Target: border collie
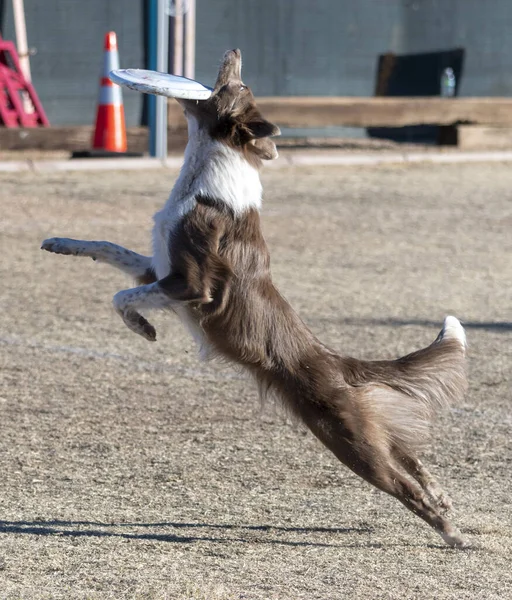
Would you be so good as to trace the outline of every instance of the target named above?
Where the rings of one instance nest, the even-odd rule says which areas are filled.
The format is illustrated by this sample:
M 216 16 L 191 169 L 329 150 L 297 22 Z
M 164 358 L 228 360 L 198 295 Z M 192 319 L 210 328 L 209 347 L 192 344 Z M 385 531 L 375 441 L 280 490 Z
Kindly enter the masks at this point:
M 455 317 L 447 317 L 437 339 L 427 347 L 393 361 L 363 361 L 341 355 L 319 342 L 272 283 L 269 253 L 261 231 L 260 216 L 262 189 L 259 174 L 262 161 L 277 158 L 276 146 L 270 138 L 280 133 L 277 127 L 263 118 L 250 89 L 241 80 L 241 51 L 232 49 L 224 55 L 212 96 L 204 101 L 179 100 L 188 121 L 189 139 L 181 172 L 164 208 L 154 216 L 153 257 L 143 256 L 111 243 L 54 238 L 43 241 L 42 249 L 55 253 L 89 257 L 122 270 L 137 281 L 138 287 L 118 292 L 112 300 L 116 311 L 130 329 L 152 342 L 156 339 L 155 329 L 140 313 L 150 309 L 170 309 L 178 314 L 197 341 L 203 358 L 219 355 L 243 367 L 255 378 L 262 396 L 275 395 L 346 466 L 379 489 L 392 495 L 436 530 L 449 546 L 461 548 L 467 545 L 460 533 L 443 515 L 452 503 L 417 457 L 418 446 L 426 439 L 432 415 L 453 401 L 460 400 L 466 390 L 464 329 Z

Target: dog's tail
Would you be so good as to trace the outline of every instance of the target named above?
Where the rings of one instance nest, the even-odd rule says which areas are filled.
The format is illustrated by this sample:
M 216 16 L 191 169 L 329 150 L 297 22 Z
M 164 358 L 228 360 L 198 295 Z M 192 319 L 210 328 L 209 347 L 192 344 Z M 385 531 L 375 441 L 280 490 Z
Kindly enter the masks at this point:
M 361 382 L 363 389 L 363 400 L 367 409 L 380 424 L 386 432 L 390 442 L 399 450 L 407 452 L 421 445 L 427 440 L 433 416 L 440 410 L 462 399 L 467 388 L 465 365 L 466 339 L 464 330 L 457 318 L 448 315 L 436 340 L 430 346 L 393 361 L 364 362 L 365 382 Z

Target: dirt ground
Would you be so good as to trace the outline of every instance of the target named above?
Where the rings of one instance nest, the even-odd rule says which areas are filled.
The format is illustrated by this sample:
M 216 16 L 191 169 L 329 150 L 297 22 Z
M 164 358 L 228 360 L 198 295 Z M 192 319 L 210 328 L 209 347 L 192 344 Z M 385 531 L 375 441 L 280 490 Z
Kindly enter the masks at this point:
M 264 171 L 265 197 L 263 227 L 272 252 L 274 279 L 314 332 L 342 353 L 368 358 L 390 358 L 408 352 L 433 341 L 446 314 L 456 314 L 466 325 L 469 344 L 470 391 L 464 403 L 436 420 L 431 448 L 424 457 L 454 500 L 453 520 L 475 545 L 470 551 L 451 550 L 418 518 L 350 473 L 307 433 L 270 405 L 261 409 L 253 385 L 226 365 L 200 364 L 191 341 L 179 323 L 166 314 L 153 314 L 159 341 L 152 345 L 131 333 L 112 312 L 111 296 L 132 284 L 123 275 L 87 259 L 50 255 L 39 250 L 41 240 L 49 236 L 108 239 L 144 253 L 149 250 L 152 213 L 165 201 L 176 172 L 0 174 L 1 229 L 0 348 L 0 599 L 298 599 L 447 598 L 512 599 L 512 405 L 510 389 L 512 358 L 512 170 L 509 165 L 419 165 L 370 168 L 307 168 Z

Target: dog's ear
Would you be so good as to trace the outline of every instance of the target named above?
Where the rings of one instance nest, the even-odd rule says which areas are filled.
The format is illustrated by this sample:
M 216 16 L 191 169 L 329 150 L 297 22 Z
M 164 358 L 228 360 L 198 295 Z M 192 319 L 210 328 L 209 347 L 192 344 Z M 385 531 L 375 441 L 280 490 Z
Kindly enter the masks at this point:
M 259 139 L 274 136 L 280 135 L 280 130 L 277 126 L 262 118 L 260 118 L 246 123 L 245 122 L 244 127 L 248 132 L 252 139 Z
M 278 157 L 278 154 L 275 143 L 270 138 L 270 136 L 280 135 L 280 128 L 259 116 L 258 118 L 249 121 L 243 124 L 243 128 L 246 139 L 248 138 L 247 149 L 263 160 L 272 160 Z
M 270 138 L 266 137 L 261 139 L 253 139 L 248 145 L 249 150 L 255 154 L 260 158 L 264 160 L 272 160 L 278 158 L 278 152 L 275 144 Z

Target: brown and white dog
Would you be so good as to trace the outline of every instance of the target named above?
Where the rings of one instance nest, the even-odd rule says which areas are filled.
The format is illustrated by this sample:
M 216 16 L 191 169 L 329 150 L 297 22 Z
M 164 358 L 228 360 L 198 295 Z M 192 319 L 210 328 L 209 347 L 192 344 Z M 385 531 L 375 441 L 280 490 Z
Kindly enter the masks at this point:
M 139 313 L 148 309 L 172 309 L 183 320 L 199 344 L 203 357 L 219 355 L 245 368 L 255 377 L 262 395 L 272 394 L 281 400 L 341 462 L 376 487 L 392 495 L 429 524 L 453 547 L 466 547 L 466 542 L 443 514 L 451 502 L 416 456 L 418 445 L 427 437 L 430 419 L 437 410 L 462 397 L 465 391 L 465 332 L 456 317 L 447 317 L 439 336 L 430 346 L 394 361 L 362 361 L 340 355 L 319 342 L 271 282 L 269 255 L 260 227 L 261 185 L 258 171 L 263 161 L 277 157 L 276 146 L 270 138 L 280 130 L 263 118 L 248 87 L 241 81 L 241 55 L 237 49 L 225 53 L 212 96 L 206 101 L 180 100 L 188 120 L 189 138 L 183 167 L 165 207 L 154 216 L 153 257 L 146 257 L 107 242 L 94 242 L 55 238 L 44 241 L 42 248 L 54 253 L 88 257 L 115 266 L 134 278 L 140 286 L 115 294 L 114 307 L 128 327 L 152 342 L 157 338 L 154 327 Z

